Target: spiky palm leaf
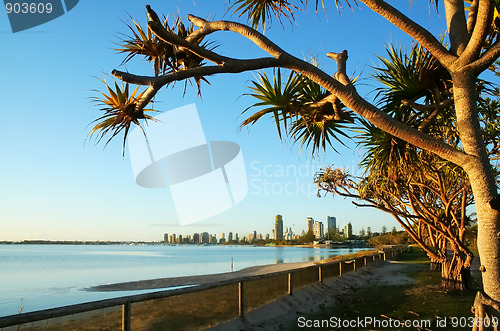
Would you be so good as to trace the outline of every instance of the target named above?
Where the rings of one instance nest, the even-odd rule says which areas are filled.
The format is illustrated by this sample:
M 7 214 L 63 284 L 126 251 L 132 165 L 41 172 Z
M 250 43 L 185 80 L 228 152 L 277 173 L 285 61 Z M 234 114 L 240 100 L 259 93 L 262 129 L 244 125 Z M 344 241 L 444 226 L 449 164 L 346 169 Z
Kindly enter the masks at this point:
M 125 144 L 131 125 L 135 124 L 141 128 L 140 119 L 157 121 L 152 117 L 144 113 L 156 111 L 151 109 L 136 110 L 136 105 L 143 95 L 145 91 L 138 94 L 139 86 L 130 94 L 128 82 L 120 87 L 115 80 L 114 89 L 104 80 L 100 80 L 106 85 L 107 93 L 98 91 L 103 97 L 94 97 L 92 100 L 102 107 L 99 110 L 104 111 L 104 115 L 98 118 L 91 123 L 97 122 L 86 137 L 91 138 L 97 134 L 96 143 L 99 143 L 106 135 L 111 134 L 110 138 L 106 142 L 105 146 L 115 137 L 124 130 L 123 145 L 123 156 L 125 151 Z
M 430 53 L 419 44 L 414 44 L 409 52 L 401 50 L 397 50 L 394 46 L 390 45 L 386 50 L 388 57 L 384 58 L 380 56 L 381 66 L 375 67 L 376 72 L 373 76 L 385 86 L 377 89 L 377 98 L 380 98 L 380 104 L 383 110 L 389 113 L 397 108 L 402 104 L 403 100 L 409 100 L 414 101 L 423 98 L 423 104 L 429 104 L 435 101 L 436 94 L 442 94 L 443 99 L 449 97 L 449 90 L 451 86 L 451 78 L 448 73 Z
M 311 154 L 313 155 L 318 151 L 322 149 L 325 153 L 328 146 L 337 152 L 337 151 L 332 143 L 332 139 L 336 140 L 339 144 L 344 145 L 341 136 L 347 139 L 351 138 L 345 133 L 348 127 L 341 121 L 335 120 L 332 115 L 326 116 L 319 111 L 304 115 L 302 115 L 299 119 L 293 122 L 290 130 L 291 134 L 295 141 L 301 143 L 301 150 L 304 146 L 307 148 L 311 146 Z
M 147 27 L 146 33 L 139 23 L 132 19 L 133 25 L 126 23 L 126 25 L 132 33 L 132 36 L 128 36 L 124 38 L 118 43 L 119 47 L 115 49 L 119 52 L 127 54 L 122 63 L 126 63 L 137 55 L 143 55 L 148 62 L 153 61 L 155 76 L 166 72 L 167 68 L 175 69 L 175 63 L 171 61 L 175 54 L 175 50 L 173 46 L 164 42 L 152 34 L 151 30 Z M 164 24 L 168 27 L 166 19 Z
M 233 14 L 238 13 L 240 17 L 246 13 L 248 17 L 248 20 L 251 24 L 253 28 L 257 28 L 261 25 L 264 31 L 265 31 L 267 21 L 272 21 L 272 17 L 275 16 L 282 25 L 281 16 L 283 16 L 290 21 L 294 21 L 294 10 L 300 10 L 298 7 L 286 0 L 237 0 L 228 8 L 228 12 L 235 7 Z M 305 2 L 299 1 L 303 4 Z
M 245 126 L 254 124 L 263 117 L 269 114 L 273 116 L 276 127 L 280 140 L 282 140 L 281 122 L 283 123 L 284 129 L 287 130 L 288 124 L 292 119 L 298 115 L 298 102 L 297 98 L 303 88 L 303 77 L 292 72 L 285 83 L 284 87 L 282 87 L 282 78 L 280 68 L 273 70 L 273 74 L 272 83 L 265 72 L 258 73 L 258 81 L 252 81 L 253 86 L 249 87 L 254 93 L 245 94 L 253 97 L 261 101 L 250 106 L 243 111 L 242 114 L 255 107 L 265 107 L 265 108 L 253 114 L 241 123 L 240 129 Z
M 281 18 L 283 16 L 290 22 L 295 22 L 294 11 L 298 10 L 302 10 L 301 7 L 305 8 L 307 6 L 308 0 L 300 0 L 296 3 L 300 3 L 300 7 L 293 4 L 293 1 L 283 0 L 236 0 L 228 2 L 234 2 L 229 6 L 228 11 L 229 11 L 235 7 L 233 14 L 239 13 L 240 17 L 247 13 L 248 20 L 254 28 L 262 27 L 265 32 L 267 22 L 272 22 L 273 15 L 283 26 Z M 343 7 L 344 0 L 333 0 L 339 13 Z M 357 0 L 345 0 L 345 4 L 350 8 L 352 8 L 351 3 L 357 5 Z M 326 13 L 325 1 L 321 0 L 321 6 Z M 320 0 L 315 0 L 316 11 L 318 9 Z
M 325 150 L 329 146 L 333 147 L 333 140 L 343 143 L 341 138 L 349 138 L 343 131 L 347 128 L 346 123 L 350 123 L 352 119 L 338 99 L 334 101 L 328 99 L 330 93 L 308 78 L 295 72 L 291 72 L 286 82 L 282 84 L 281 70 L 273 70 L 272 82 L 265 72 L 258 74 L 259 80 L 253 82 L 250 88 L 254 93 L 247 94 L 261 101 L 248 107 L 243 113 L 255 107 L 266 107 L 244 120 L 241 126 L 252 125 L 267 115 L 273 115 L 279 137 L 282 139 L 281 124 L 295 142 L 301 142 L 301 147 L 312 147 L 312 155 L 321 149 Z
M 165 74 L 168 71 L 173 72 L 195 68 L 204 65 L 204 59 L 193 53 L 185 49 L 180 49 L 165 42 L 155 36 L 148 27 L 145 31 L 139 23 L 132 19 L 133 24 L 125 24 L 133 34 L 122 39 L 118 44 L 117 51 L 127 54 L 123 62 L 124 64 L 137 55 L 143 55 L 148 62 L 153 61 L 155 75 Z M 175 16 L 171 27 L 166 17 L 162 23 L 166 30 L 185 39 L 194 31 L 194 25 L 190 24 L 187 29 L 181 17 Z M 190 42 L 212 51 L 217 46 L 209 42 L 203 42 L 203 36 Z M 194 78 L 198 90 L 198 94 L 201 94 L 201 80 L 209 84 L 205 77 L 198 76 Z M 148 19 L 158 21 L 158 15 L 148 7 Z
M 418 158 L 416 148 L 406 142 L 383 131 L 367 121 L 363 119 L 360 121 L 362 128 L 359 135 L 355 137 L 359 145 L 365 150 L 365 154 L 361 163 L 361 166 L 390 180 L 396 180 L 400 173 L 408 170 L 408 166 L 414 163 Z

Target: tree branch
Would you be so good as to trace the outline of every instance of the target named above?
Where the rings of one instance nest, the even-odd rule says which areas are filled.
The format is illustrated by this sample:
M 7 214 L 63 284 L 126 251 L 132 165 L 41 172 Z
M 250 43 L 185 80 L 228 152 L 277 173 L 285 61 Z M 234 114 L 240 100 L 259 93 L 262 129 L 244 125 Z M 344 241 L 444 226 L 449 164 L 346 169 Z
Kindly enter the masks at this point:
M 329 52 L 327 54 L 328 57 L 336 61 L 337 65 L 337 71 L 334 75 L 333 78 L 334 78 L 340 82 L 345 86 L 353 86 L 351 81 L 347 75 L 347 64 L 348 54 L 347 50 L 343 50 L 341 53 L 337 53 Z
M 163 86 L 171 82 L 187 79 L 193 77 L 199 77 L 221 73 L 237 73 L 273 67 L 281 67 L 293 70 L 309 78 L 339 98 L 344 105 L 388 133 L 418 147 L 422 148 L 458 165 L 464 165 L 468 160 L 468 155 L 438 139 L 419 131 L 400 122 L 371 104 L 359 95 L 350 85 L 346 86 L 310 63 L 295 57 L 285 52 L 256 30 L 242 24 L 224 21 L 209 22 L 191 15 L 188 17 L 193 23 L 201 28 L 205 34 L 220 30 L 236 32 L 251 40 L 258 46 L 274 57 L 267 58 L 243 60 L 224 57 L 222 58 L 210 51 L 203 51 L 192 44 L 172 38 L 165 38 L 175 45 L 185 47 L 201 56 L 213 61 L 223 63 L 216 66 L 206 66 L 173 72 L 157 77 L 148 77 L 134 76 L 114 70 L 113 75 L 124 78 L 124 82 L 128 78 L 141 85 L 151 85 L 141 101 L 135 108 L 140 109 L 145 106 Z M 429 41 L 430 48 L 439 49 L 442 54 L 447 54 L 447 58 L 453 57 L 434 38 L 435 42 Z M 380 0 L 362 0 L 368 3 L 380 3 Z
M 450 52 L 455 55 L 460 55 L 465 48 L 469 39 L 469 34 L 467 30 L 467 26 L 464 9 L 464 0 L 445 0 L 444 3 L 448 31 L 451 45 L 450 46 Z
M 136 109 L 143 109 L 162 87 L 170 83 L 183 80 L 194 77 L 207 76 L 222 73 L 240 73 L 245 71 L 249 71 L 275 67 L 279 66 L 280 61 L 275 58 L 261 58 L 257 59 L 243 60 L 234 59 L 218 66 L 206 66 L 172 72 L 157 77 L 147 76 L 140 76 L 116 70 L 112 70 L 112 75 L 126 82 L 138 85 L 150 85 L 140 101 L 136 106 Z
M 491 27 L 493 18 L 494 9 L 494 5 L 493 1 L 487 1 L 479 1 L 476 23 L 475 24 L 470 40 L 465 49 L 456 62 L 453 67 L 458 69 L 462 69 L 462 67 L 470 64 L 474 61 L 478 59 L 482 47 Z
M 359 0 L 371 9 L 389 21 L 394 25 L 413 38 L 424 47 L 446 68 L 448 68 L 455 61 L 457 57 L 448 51 L 434 36 L 421 26 L 393 7 L 384 1 L 382 0 Z
M 271 55 L 278 58 L 285 53 L 282 49 L 271 41 L 260 32 L 243 24 L 227 21 L 207 21 L 193 15 L 188 15 L 188 18 L 193 24 L 201 29 L 199 33 L 193 32 L 190 37 L 194 39 L 202 35 L 207 35 L 216 31 L 230 31 L 238 33 L 252 41 L 258 46 Z
M 410 100 L 402 100 L 402 104 L 403 104 L 416 110 L 422 112 L 434 110 L 424 121 L 422 121 L 418 127 L 419 131 L 425 132 L 429 126 L 436 119 L 440 112 L 442 110 L 452 105 L 453 105 L 454 99 L 450 98 L 438 104 L 421 105 Z
M 470 65 L 475 73 L 478 74 L 482 72 L 492 65 L 500 56 L 500 42 L 497 41 L 493 46 L 488 49 L 481 57 Z
M 472 35 L 472 32 L 476 23 L 479 0 L 473 0 L 469 8 L 469 12 L 467 20 L 467 28 L 469 35 Z
M 216 53 L 189 41 L 169 31 L 160 23 L 153 21 L 149 21 L 148 26 L 155 35 L 160 39 L 170 44 L 178 46 L 182 49 L 187 49 L 193 53 L 203 58 L 213 62 L 217 64 L 222 64 L 228 60 L 229 58 L 220 55 Z

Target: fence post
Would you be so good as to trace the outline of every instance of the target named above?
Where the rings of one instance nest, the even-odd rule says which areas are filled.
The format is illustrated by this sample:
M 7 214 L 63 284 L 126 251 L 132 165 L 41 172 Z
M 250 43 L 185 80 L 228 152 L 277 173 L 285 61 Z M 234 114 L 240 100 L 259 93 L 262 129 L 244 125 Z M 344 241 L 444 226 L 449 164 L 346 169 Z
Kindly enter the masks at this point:
M 288 273 L 288 294 L 291 295 L 292 295 L 292 273 Z
M 290 271 L 288 274 L 288 294 L 292 295 L 292 274 Z
M 243 318 L 244 314 L 244 294 L 243 283 L 241 280 L 238 284 L 238 301 L 239 317 Z
M 342 262 L 343 264 L 342 260 L 340 263 L 339 261 L 339 276 L 342 276 Z
M 130 331 L 131 329 L 131 302 L 129 301 L 122 305 L 122 331 Z
M 322 268 L 320 265 L 318 269 L 319 277 L 319 282 L 323 282 L 323 275 Z
M 364 264 L 365 266 L 369 263 L 367 263 L 367 258 L 365 255 L 364 260 Z

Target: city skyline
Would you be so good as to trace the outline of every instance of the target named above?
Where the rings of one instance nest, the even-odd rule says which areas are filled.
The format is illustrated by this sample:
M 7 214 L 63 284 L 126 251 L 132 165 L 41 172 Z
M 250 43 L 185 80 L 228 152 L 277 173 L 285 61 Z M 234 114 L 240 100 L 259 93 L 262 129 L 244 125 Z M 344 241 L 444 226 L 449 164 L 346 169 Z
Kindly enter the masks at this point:
M 293 240 L 308 232 L 300 233 L 293 232 L 292 227 L 285 227 L 286 231 L 283 233 L 283 227 L 285 223 L 282 215 L 278 214 L 274 218 L 274 226 L 272 229 L 272 235 L 268 232 L 261 233 L 255 230 L 241 236 L 240 233 L 231 231 L 227 232 L 227 241 L 226 239 L 226 232 L 221 232 L 218 237 L 216 233 L 210 233 L 206 231 L 191 234 L 163 233 L 163 242 L 171 244 L 219 244 L 228 241 L 243 242 L 250 242 L 263 239 L 268 240 Z M 336 216 L 326 216 L 326 223 L 328 227 L 331 223 L 334 230 L 339 234 L 348 238 L 358 234 L 353 232 L 352 224 L 349 220 L 343 227 L 336 227 Z M 316 221 L 311 217 L 307 217 L 305 221 L 307 228 L 312 220 L 312 228 L 311 230 L 314 234 L 316 239 L 322 239 L 330 230 L 329 226 L 325 232 L 324 225 L 326 224 L 320 221 Z M 358 233 L 363 231 L 372 233 L 371 227 L 361 228 Z M 276 236 L 276 229 L 281 229 L 281 235 Z M 381 232 L 383 232 L 385 225 L 381 225 Z

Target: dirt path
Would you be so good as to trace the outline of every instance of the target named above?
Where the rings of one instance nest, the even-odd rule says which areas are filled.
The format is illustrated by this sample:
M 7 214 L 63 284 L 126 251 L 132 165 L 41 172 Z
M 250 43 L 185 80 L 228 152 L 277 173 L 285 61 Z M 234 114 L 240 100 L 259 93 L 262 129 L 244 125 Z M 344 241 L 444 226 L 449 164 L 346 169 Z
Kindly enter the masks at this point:
M 380 286 L 413 284 L 414 280 L 407 275 L 415 271 L 428 269 L 428 265 L 391 262 L 387 261 L 378 261 L 354 272 L 350 272 L 340 277 L 329 278 L 322 283 L 315 284 L 294 292 L 293 296 L 285 296 L 271 303 L 247 313 L 244 319 L 239 318 L 220 324 L 208 329 L 217 331 L 246 330 L 282 330 L 302 316 L 316 311 L 322 307 L 341 303 L 341 299 L 363 287 L 372 286 Z

